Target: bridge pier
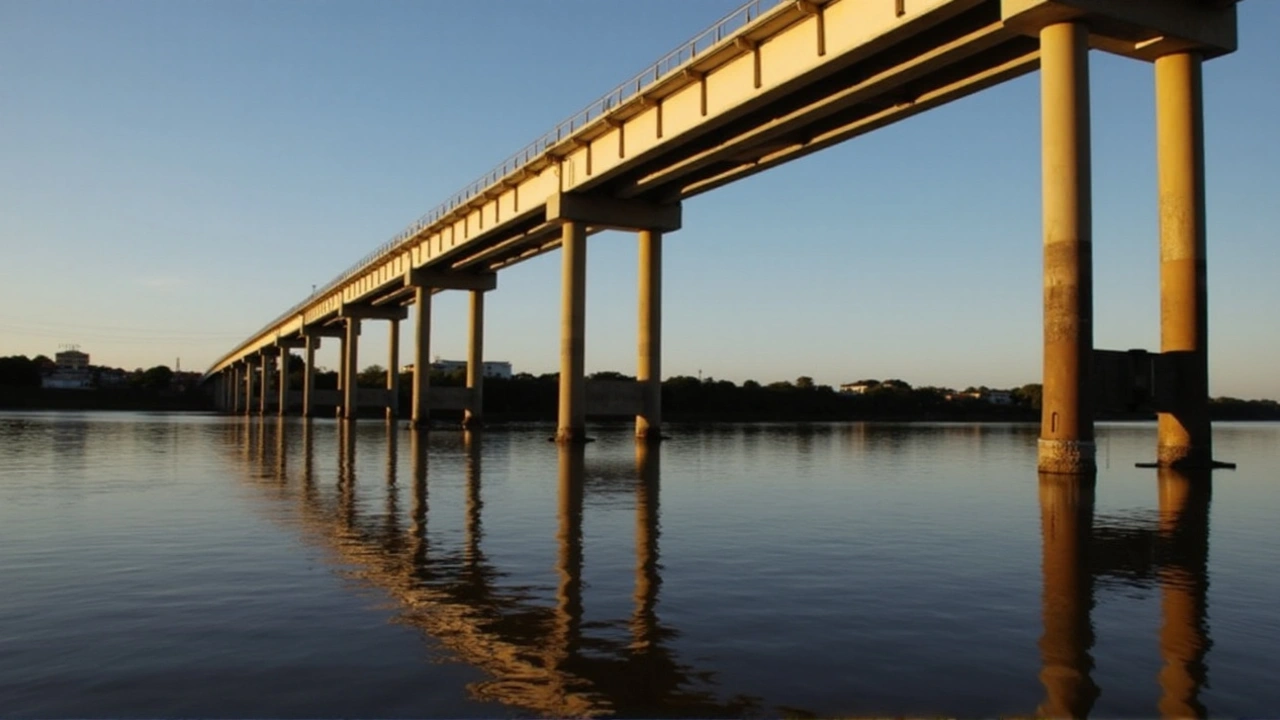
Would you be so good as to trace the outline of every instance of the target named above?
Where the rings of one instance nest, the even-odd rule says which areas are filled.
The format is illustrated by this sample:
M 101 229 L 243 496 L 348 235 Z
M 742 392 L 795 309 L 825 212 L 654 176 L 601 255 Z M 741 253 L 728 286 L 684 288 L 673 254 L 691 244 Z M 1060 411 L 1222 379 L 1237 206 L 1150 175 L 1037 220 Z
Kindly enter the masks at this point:
M 342 387 L 340 416 L 342 420 L 351 421 L 357 420 L 358 414 L 358 346 L 361 324 L 361 319 L 356 317 L 345 317 L 345 334 L 342 346 L 343 355 L 341 362 L 342 367 L 341 376 Z
M 386 386 L 388 393 L 386 409 L 386 419 L 390 422 L 395 420 L 399 415 L 399 347 L 400 321 L 392 318 L 388 324 L 389 331 L 388 342 L 388 363 L 386 377 Z
M 416 317 L 414 339 L 414 369 L 411 406 L 411 428 L 426 428 L 429 423 L 429 411 L 427 399 L 429 387 L 431 307 L 431 288 L 417 284 L 414 288 L 414 302 L 416 309 Z
M 429 423 L 429 396 L 431 297 L 435 290 L 471 290 L 470 321 L 467 379 L 468 396 L 463 405 L 464 416 L 463 427 L 478 427 L 482 416 L 483 370 L 483 293 L 496 288 L 496 272 L 442 272 L 411 268 L 405 275 L 404 286 L 413 288 L 417 317 L 414 345 L 415 361 L 414 382 L 412 394 L 412 427 L 427 427 Z
M 636 417 L 636 439 L 648 442 L 659 440 L 661 436 L 661 329 L 662 248 L 662 233 L 657 230 L 641 230 L 639 234 L 638 291 L 638 349 L 637 380 L 641 387 L 641 411 Z
M 468 354 L 466 383 L 469 392 L 468 407 L 464 410 L 463 427 L 467 429 L 474 429 L 483 425 L 483 386 L 484 382 L 483 349 L 484 317 L 484 289 L 470 290 Z
M 301 417 L 308 418 L 313 417 L 313 405 L 315 386 L 315 375 L 314 370 L 315 350 L 319 343 L 319 339 L 308 335 L 304 333 L 303 337 L 304 343 L 305 363 L 303 371 Z
M 1211 432 L 1208 408 L 1207 299 L 1202 76 L 1202 58 L 1198 52 L 1178 52 L 1155 59 L 1160 236 L 1161 352 L 1178 356 L 1178 397 L 1174 411 L 1158 413 L 1157 464 L 1168 467 L 1210 467 L 1212 463 Z
M 245 399 L 243 411 L 246 416 L 251 415 L 255 404 L 254 381 L 256 367 L 260 361 L 258 357 L 254 356 L 249 356 L 245 358 L 245 373 L 244 377 L 245 387 Z
M 277 347 L 263 347 L 260 352 L 261 359 L 260 366 L 260 376 L 259 415 L 264 416 L 268 414 L 271 404 L 273 384 L 272 383 L 273 377 L 276 373 L 276 360 L 279 352 Z
M 1044 331 L 1042 423 L 1038 448 L 1038 470 L 1049 473 L 1091 473 L 1096 471 L 1090 372 L 1092 349 L 1092 315 L 1091 182 L 1087 26 L 1078 22 L 1061 22 L 1041 28 L 1042 161 L 1044 249 Z
M 277 416 L 282 417 L 286 416 L 288 409 L 289 371 L 288 367 L 291 354 L 289 346 L 281 345 L 279 363 L 277 369 Z
M 585 443 L 585 311 L 586 277 L 586 227 L 582 222 L 568 221 L 562 224 L 562 298 L 561 321 L 561 356 L 560 363 L 557 443 Z
M 557 443 L 578 443 L 586 441 L 585 323 L 586 255 L 587 228 L 631 230 L 640 232 L 638 378 L 641 400 L 637 414 L 637 437 L 647 440 L 658 439 L 660 432 L 661 376 L 660 372 L 661 290 L 661 232 L 678 230 L 682 224 L 681 204 L 654 204 L 642 201 L 559 193 L 548 197 L 546 215 L 548 222 L 561 222 L 562 281 L 561 350 Z

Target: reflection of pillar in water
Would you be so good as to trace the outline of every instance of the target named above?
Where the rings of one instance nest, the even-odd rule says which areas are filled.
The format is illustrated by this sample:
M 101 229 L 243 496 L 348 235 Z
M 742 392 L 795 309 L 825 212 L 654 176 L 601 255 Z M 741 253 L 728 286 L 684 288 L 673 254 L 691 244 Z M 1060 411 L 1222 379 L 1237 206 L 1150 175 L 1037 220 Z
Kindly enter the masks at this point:
M 282 483 L 287 481 L 287 448 L 285 419 L 282 417 L 277 417 L 274 422 L 275 426 L 276 440 L 275 476 L 276 480 Z
M 304 497 L 308 500 L 314 499 L 314 458 L 315 454 L 314 445 L 314 423 L 308 416 L 302 420 L 302 478 Z
M 264 419 L 256 420 L 256 437 L 257 435 L 255 458 L 257 462 L 257 473 L 258 477 L 266 477 L 267 465 L 267 426 L 268 422 Z
M 473 569 L 479 558 L 479 545 L 483 534 L 481 514 L 483 503 L 481 495 L 481 445 L 479 431 L 470 430 L 464 432 L 464 444 L 466 455 L 465 475 L 466 479 L 466 504 L 464 561 L 469 569 Z
M 582 606 L 581 585 L 583 562 L 582 524 L 585 474 L 584 469 L 584 446 L 579 443 L 562 443 L 559 447 L 559 525 L 558 537 L 559 553 L 557 564 L 559 579 L 556 598 L 555 624 L 549 646 L 558 665 L 576 655 L 581 635 Z
M 1092 582 L 1087 560 L 1087 549 L 1092 527 L 1094 500 L 1094 478 L 1090 475 L 1065 475 L 1041 473 L 1039 487 L 1042 522 L 1043 634 L 1039 643 L 1043 667 L 1040 677 L 1047 697 L 1036 713 L 1048 717 L 1087 717 L 1099 692 L 1090 675 L 1093 665 L 1090 653 L 1094 638 L 1090 615 L 1092 604 Z
M 427 432 L 422 429 L 413 429 L 410 435 L 410 451 L 412 460 L 413 496 L 411 515 L 410 533 L 414 564 L 418 566 L 425 562 L 427 545 L 426 538 L 426 524 L 428 504 L 426 479 L 427 475 Z
M 355 425 L 351 423 L 338 423 L 339 441 L 338 468 L 339 507 L 347 527 L 353 527 L 355 518 L 354 486 L 355 478 Z
M 1161 545 L 1165 550 L 1160 569 L 1162 624 L 1160 632 L 1160 650 L 1164 664 L 1159 674 L 1162 695 L 1158 708 L 1164 717 L 1204 717 L 1208 712 L 1197 696 L 1207 677 L 1205 657 L 1210 645 L 1206 616 L 1209 505 L 1211 492 L 1208 470 L 1188 471 L 1160 468 L 1158 472 Z
M 656 605 L 660 586 L 658 545 L 660 532 L 659 517 L 659 491 L 660 459 L 658 446 L 638 443 L 636 447 L 637 480 L 636 495 L 636 578 L 634 597 L 635 609 L 631 625 L 633 650 L 642 651 L 649 649 L 656 643 Z
M 399 534 L 398 523 L 398 490 L 397 485 L 398 463 L 398 430 L 395 421 L 386 422 L 387 446 L 386 469 L 386 483 L 385 534 L 388 539 L 397 538 Z

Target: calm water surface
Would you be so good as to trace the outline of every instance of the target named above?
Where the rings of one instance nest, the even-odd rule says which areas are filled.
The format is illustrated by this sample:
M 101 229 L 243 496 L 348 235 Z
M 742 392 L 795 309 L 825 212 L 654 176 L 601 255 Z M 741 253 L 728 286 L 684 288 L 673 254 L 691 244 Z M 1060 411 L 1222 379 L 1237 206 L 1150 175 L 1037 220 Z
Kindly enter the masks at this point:
M 1134 469 L 1154 453 L 1154 426 L 1102 426 L 1096 491 L 1037 478 L 1034 426 L 860 424 L 674 427 L 659 451 L 638 453 L 626 427 L 600 427 L 586 450 L 565 451 L 546 441 L 548 427 L 506 428 L 475 436 L 442 429 L 423 436 L 368 421 L 349 433 L 333 422 L 170 415 L 54 413 L 0 415 L 0 717 L 657 715 L 1090 714 L 1097 716 L 1273 715 L 1279 710 L 1280 568 L 1280 425 L 1216 425 L 1217 455 L 1241 466 L 1206 478 Z

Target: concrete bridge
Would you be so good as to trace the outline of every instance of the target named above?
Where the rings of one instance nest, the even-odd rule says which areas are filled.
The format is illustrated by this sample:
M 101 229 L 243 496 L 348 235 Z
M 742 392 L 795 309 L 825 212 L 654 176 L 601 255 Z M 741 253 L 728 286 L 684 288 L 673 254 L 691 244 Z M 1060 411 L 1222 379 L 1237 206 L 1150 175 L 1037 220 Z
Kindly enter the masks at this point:
M 1077 473 L 1095 470 L 1088 52 L 1091 48 L 1153 63 L 1156 82 L 1161 276 L 1161 347 L 1135 385 L 1160 382 L 1158 461 L 1161 465 L 1208 466 L 1212 461 L 1208 415 L 1203 132 L 1201 62 L 1236 49 L 1236 9 L 1229 0 L 753 0 L 537 140 L 449 199 L 220 358 L 207 371 L 224 409 L 284 413 L 296 404 L 308 416 L 326 399 L 353 421 L 363 400 L 354 381 L 363 322 L 390 322 L 389 369 L 399 367 L 398 330 L 410 304 L 417 309 L 412 351 L 416 370 L 428 366 L 433 293 L 459 289 L 471 293 L 467 392 L 432 394 L 426 373 L 415 371 L 410 416 L 415 427 L 425 422 L 430 407 L 463 409 L 468 426 L 481 420 L 484 293 L 496 289 L 500 269 L 560 247 L 562 251 L 562 313 L 558 440 L 580 442 L 589 412 L 635 413 L 637 437 L 656 440 L 661 428 L 661 236 L 680 228 L 683 200 L 1035 70 L 1041 69 L 1043 150 L 1044 334 L 1043 409 L 1038 466 L 1045 472 Z M 637 381 L 589 389 L 584 377 L 586 237 L 606 228 L 636 232 L 639 238 L 639 327 Z M 326 336 L 342 343 L 338 395 L 324 399 L 314 387 L 313 352 Z M 307 355 L 300 402 L 291 404 L 279 357 L 295 349 Z M 388 391 L 365 398 L 397 416 L 398 374 L 388 372 Z

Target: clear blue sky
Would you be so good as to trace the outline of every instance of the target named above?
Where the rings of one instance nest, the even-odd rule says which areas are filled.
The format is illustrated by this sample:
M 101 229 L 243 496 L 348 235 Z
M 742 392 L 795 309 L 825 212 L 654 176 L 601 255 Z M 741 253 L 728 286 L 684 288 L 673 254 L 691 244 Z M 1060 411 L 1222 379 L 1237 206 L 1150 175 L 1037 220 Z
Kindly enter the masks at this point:
M 740 0 L 507 0 L 503 2 L 88 2 L 0 0 L 0 355 L 53 353 L 61 343 L 78 343 L 98 363 L 130 367 L 181 362 L 184 369 L 202 369 L 239 341 L 494 164 L 738 5 Z M 1031 75 L 688 202 L 684 228 L 666 241 L 664 373 L 769 381 L 807 375 L 829 385 L 866 377 L 901 377 L 915 384 L 1015 386 L 1040 379 L 1041 262 L 1038 75 Z M 1249 0 L 1240 6 L 1240 51 L 1205 66 L 1212 393 L 1280 398 L 1280 134 L 1279 1 Z M 1153 72 L 1149 64 L 1093 53 L 1096 346 L 1159 349 Z M 536 374 L 558 369 L 558 255 L 554 253 L 505 271 L 488 301 L 487 355 Z M 589 242 L 587 370 L 635 370 L 635 239 L 609 232 Z M 437 296 L 433 351 L 464 358 L 466 294 Z M 360 364 L 387 363 L 383 323 L 368 323 Z M 332 346 L 321 351 L 321 364 L 335 365 Z

